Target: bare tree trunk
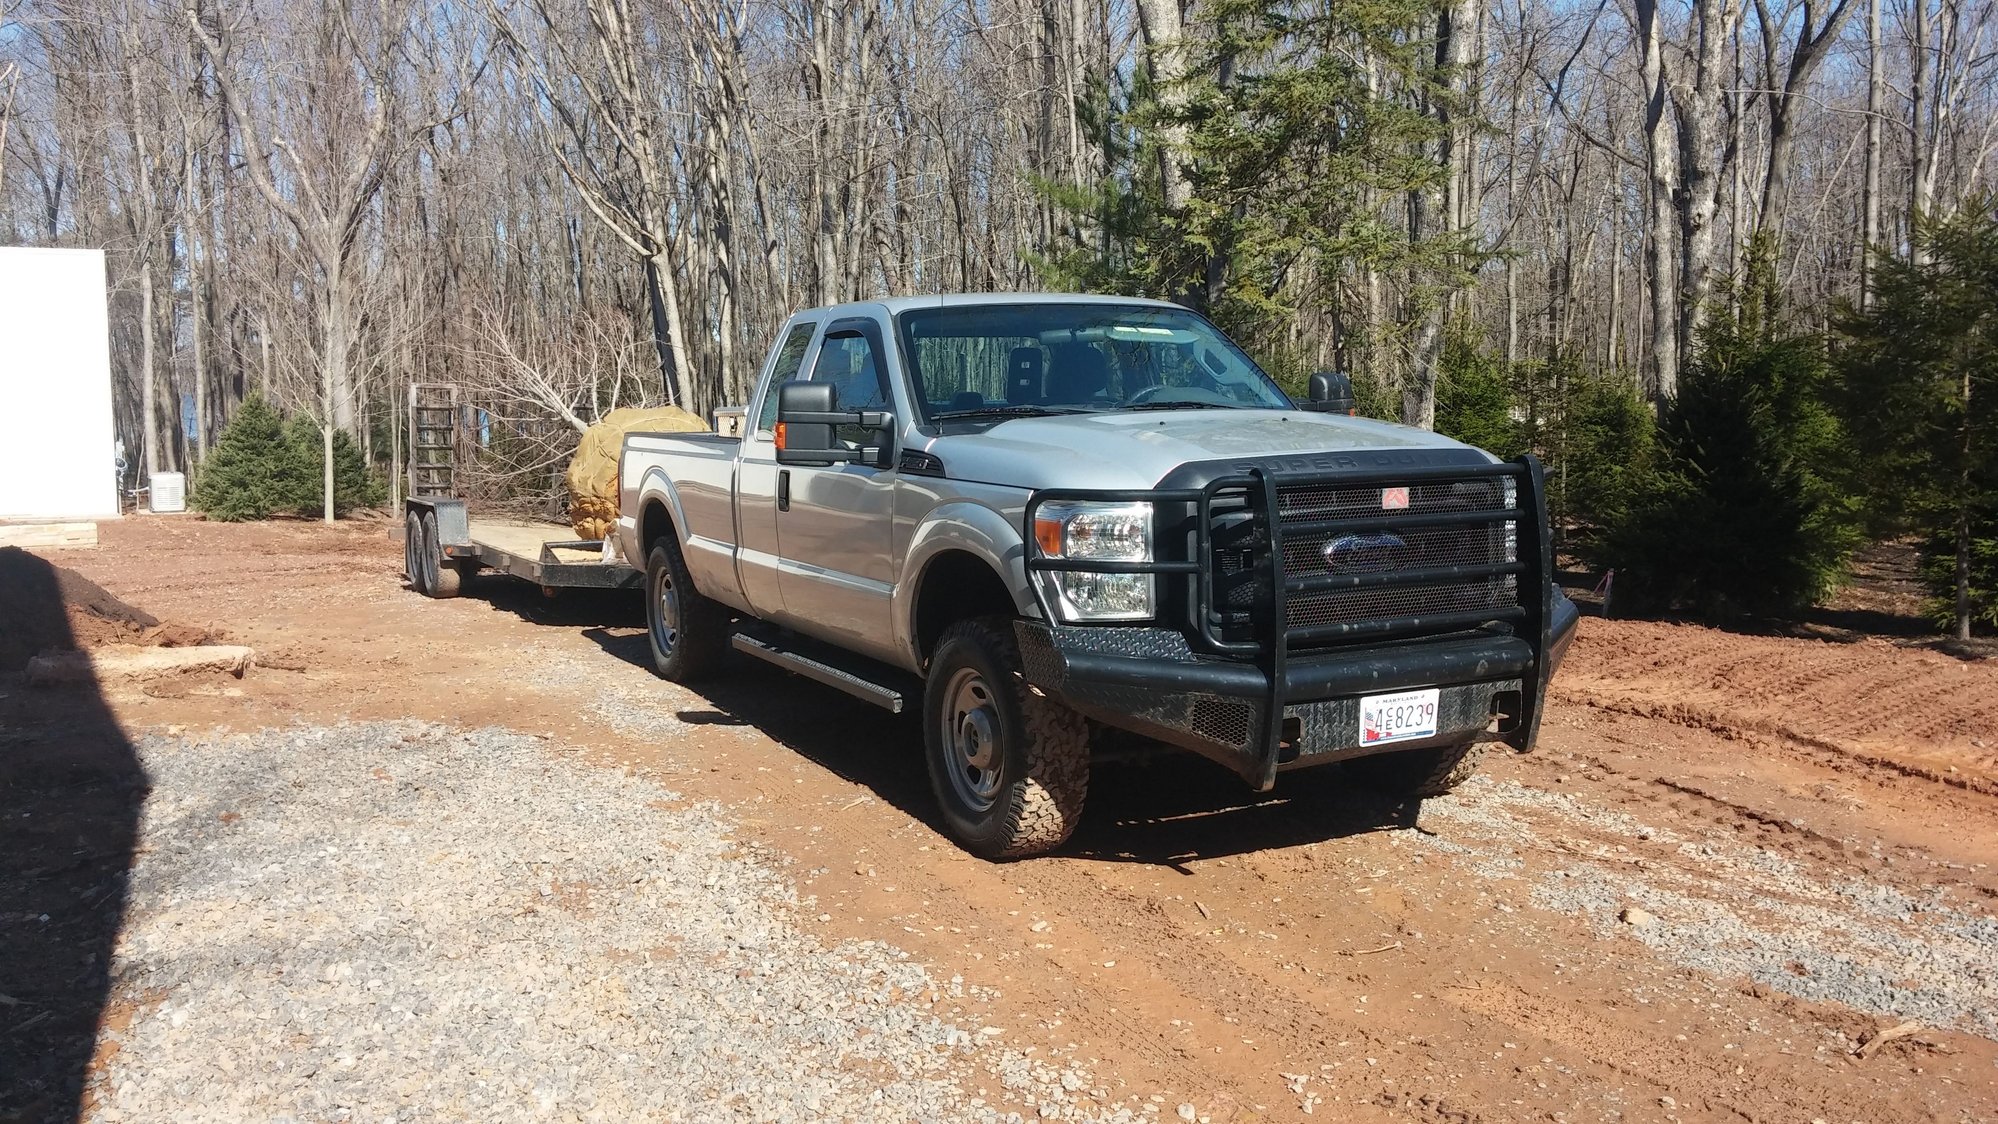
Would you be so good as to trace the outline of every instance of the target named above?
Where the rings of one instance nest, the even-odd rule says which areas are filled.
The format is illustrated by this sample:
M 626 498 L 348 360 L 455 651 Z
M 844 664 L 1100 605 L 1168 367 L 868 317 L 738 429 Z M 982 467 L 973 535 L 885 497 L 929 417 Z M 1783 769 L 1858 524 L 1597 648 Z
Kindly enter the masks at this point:
M 268 316 L 264 315 L 259 318 L 258 332 L 260 351 L 259 393 L 267 405 L 272 404 L 272 348 L 270 334 L 270 324 Z
M 197 466 L 206 459 L 209 430 L 209 385 L 201 266 L 203 238 L 195 233 L 194 223 L 200 221 L 201 209 L 194 169 L 193 147 L 190 142 L 184 155 L 184 173 L 186 177 L 189 211 L 188 220 L 182 224 L 182 233 L 187 241 L 187 280 L 193 374 L 194 422 L 193 463 Z
M 1135 0 L 1140 28 L 1148 54 L 1151 75 L 1158 89 L 1161 103 L 1171 116 L 1184 107 L 1183 83 L 1187 69 L 1183 22 L 1179 0 Z M 1174 120 L 1161 130 L 1162 143 L 1158 147 L 1159 171 L 1163 195 L 1168 212 L 1180 214 L 1191 199 L 1191 188 L 1180 162 L 1188 148 L 1188 135 L 1184 126 Z
M 1867 37 L 1867 108 L 1864 149 L 1864 174 L 1860 268 L 1860 302 L 1863 309 L 1872 305 L 1874 277 L 1872 257 L 1881 240 L 1881 201 L 1882 135 L 1884 108 L 1884 89 L 1881 52 L 1881 0 L 1868 0 Z
M 142 248 L 140 266 L 140 361 L 141 407 L 145 466 L 148 476 L 160 470 L 160 451 L 155 367 L 154 292 L 153 270 L 149 252 Z
M 323 354 L 321 358 L 321 404 L 323 511 L 324 522 L 335 522 L 334 433 L 341 395 L 348 382 L 347 367 L 348 332 L 347 311 L 340 297 L 339 276 L 327 278 L 326 296 L 323 306 Z
M 1955 533 L 1956 543 L 1955 572 L 1955 618 L 1956 638 L 1967 642 L 1971 636 L 1971 588 L 1970 577 L 1972 549 L 1970 519 L 1971 498 L 1975 495 L 1972 472 L 1974 449 L 1972 403 L 1972 363 L 1960 360 L 1959 413 L 1961 420 L 1958 438 L 1959 478 Z
M 1729 37 L 1736 13 L 1721 0 L 1696 0 L 1693 72 L 1686 81 L 1672 83 L 1679 118 L 1680 176 L 1677 193 L 1680 234 L 1678 339 L 1681 349 L 1693 348 L 1706 319 L 1713 285 L 1712 268 L 1716 232 L 1714 225 L 1720 178 L 1715 156 L 1720 140 L 1720 88 L 1726 84 L 1722 63 L 1722 49 Z
M 1795 151 L 1793 124 L 1795 109 L 1809 83 L 1840 36 L 1853 10 L 1851 0 L 1837 0 L 1821 27 L 1812 27 L 1813 5 L 1804 5 L 1801 25 L 1780 87 L 1767 91 L 1769 135 L 1764 191 L 1756 226 L 1757 231 L 1778 235 L 1789 195 L 1789 177 Z M 1774 25 L 1766 0 L 1754 0 L 1763 36 L 1766 80 L 1775 84 L 1777 67 L 1773 39 L 1782 29 Z M 1877 29 L 1877 0 L 1870 0 L 1876 11 L 1875 25 Z
M 1603 359 L 1605 370 L 1615 370 L 1619 361 L 1619 338 L 1621 334 L 1621 303 L 1623 298 L 1622 247 L 1618 239 L 1612 238 L 1608 244 L 1609 262 L 1609 291 Z
M 1677 181 L 1676 157 L 1668 119 L 1669 101 L 1663 61 L 1663 39 L 1657 0 L 1637 0 L 1642 49 L 1641 74 L 1646 98 L 1644 126 L 1647 143 L 1648 208 L 1646 260 L 1650 307 L 1651 346 L 1647 366 L 1649 397 L 1661 403 L 1676 395 L 1679 368 L 1678 321 L 1673 301 L 1677 289 L 1673 274 L 1674 187 Z
M 1930 62 L 1929 45 L 1931 21 L 1930 0 L 1913 0 L 1915 26 L 1911 41 L 1910 128 L 1910 181 L 1907 212 L 1909 241 L 1915 265 L 1927 264 L 1929 253 L 1923 241 L 1915 235 L 1917 223 L 1929 208 L 1930 170 L 1933 158 L 1926 118 L 1933 115 L 1928 96 Z

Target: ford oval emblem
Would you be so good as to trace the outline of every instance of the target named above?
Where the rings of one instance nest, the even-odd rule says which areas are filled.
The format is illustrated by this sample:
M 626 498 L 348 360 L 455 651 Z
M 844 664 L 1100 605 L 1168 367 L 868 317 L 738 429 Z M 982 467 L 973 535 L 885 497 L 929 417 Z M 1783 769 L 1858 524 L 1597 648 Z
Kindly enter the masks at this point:
M 1389 533 L 1342 535 L 1325 543 L 1322 554 L 1328 570 L 1333 573 L 1350 574 L 1382 573 L 1402 569 L 1409 545 L 1399 536 Z

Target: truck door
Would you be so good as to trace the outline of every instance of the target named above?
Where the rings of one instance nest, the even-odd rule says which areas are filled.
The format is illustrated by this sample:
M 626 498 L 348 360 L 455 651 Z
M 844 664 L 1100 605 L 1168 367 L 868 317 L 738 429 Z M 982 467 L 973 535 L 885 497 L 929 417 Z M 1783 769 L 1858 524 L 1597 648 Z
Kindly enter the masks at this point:
M 804 320 L 789 324 L 759 383 L 759 397 L 743 438 L 736 482 L 737 555 L 736 559 L 738 582 L 747 603 L 759 616 L 776 616 L 783 610 L 778 578 L 777 486 L 779 470 L 775 459 L 774 424 L 777 406 L 776 386 L 798 377 L 818 326 L 816 321 Z
M 785 612 L 781 619 L 800 631 L 883 658 L 894 658 L 892 536 L 896 473 L 872 463 L 853 462 L 822 467 L 783 466 L 778 469 L 778 508 L 779 582 Z M 848 319 L 828 325 L 809 378 L 837 386 L 840 409 L 895 411 L 879 326 L 872 319 Z M 839 431 L 838 438 L 855 446 L 892 444 L 894 437 L 856 427 Z

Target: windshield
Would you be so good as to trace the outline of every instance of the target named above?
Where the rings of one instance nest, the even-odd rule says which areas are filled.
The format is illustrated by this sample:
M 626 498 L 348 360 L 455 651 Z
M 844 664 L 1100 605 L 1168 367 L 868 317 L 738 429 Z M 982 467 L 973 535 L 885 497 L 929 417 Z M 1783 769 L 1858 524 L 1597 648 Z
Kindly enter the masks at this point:
M 1097 303 L 1038 303 L 909 310 L 899 317 L 903 348 L 926 420 L 1155 408 L 1292 408 L 1292 403 L 1236 346 L 1199 315 L 1177 309 Z

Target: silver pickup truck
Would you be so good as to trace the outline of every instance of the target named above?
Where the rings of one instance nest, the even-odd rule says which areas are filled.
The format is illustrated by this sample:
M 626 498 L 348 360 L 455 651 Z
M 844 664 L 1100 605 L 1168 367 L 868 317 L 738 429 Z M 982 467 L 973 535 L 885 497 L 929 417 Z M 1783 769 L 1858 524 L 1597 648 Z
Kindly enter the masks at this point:
M 1209 321 L 1177 305 L 1132 298 L 1013 294 L 889 299 L 800 312 L 782 327 L 733 435 L 631 434 L 622 449 L 619 548 L 644 570 L 652 657 L 661 676 L 682 682 L 716 670 L 731 647 L 897 711 L 919 701 L 931 781 L 946 831 L 967 850 L 994 859 L 1039 854 L 1061 845 L 1078 823 L 1089 782 L 1091 744 L 1105 729 L 1129 732 L 1126 742 L 1196 751 L 1266 791 L 1285 770 L 1341 761 L 1362 781 L 1407 799 L 1441 794 L 1469 775 L 1481 742 L 1533 745 L 1547 684 L 1576 625 L 1576 607 L 1554 587 L 1541 468 L 1530 456 L 1510 463 L 1424 430 L 1351 417 L 1351 387 L 1337 374 L 1313 375 L 1310 402 L 1296 404 Z

